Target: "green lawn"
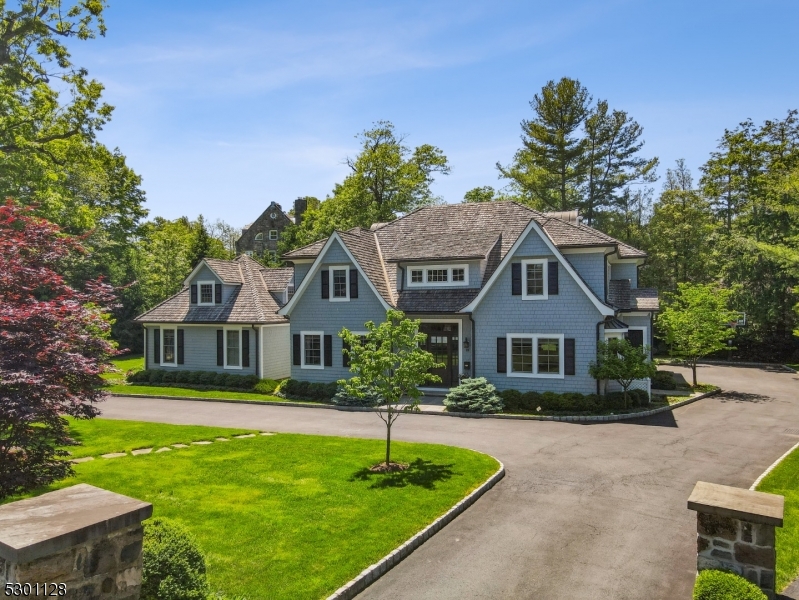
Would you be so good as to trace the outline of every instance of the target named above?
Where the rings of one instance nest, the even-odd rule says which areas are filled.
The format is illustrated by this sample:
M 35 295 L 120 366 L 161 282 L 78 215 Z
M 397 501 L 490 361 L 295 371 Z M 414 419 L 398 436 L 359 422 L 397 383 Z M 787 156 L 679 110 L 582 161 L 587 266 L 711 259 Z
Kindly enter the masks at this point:
M 130 370 L 138 371 L 144 369 L 144 360 L 143 355 L 135 355 L 131 354 L 112 360 L 112 364 L 121 372 L 109 372 L 101 374 L 101 377 L 106 380 L 113 381 L 124 381 L 126 373 Z
M 792 364 L 788 363 L 785 365 L 795 370 L 799 371 L 799 364 Z
M 178 520 L 194 533 L 207 557 L 211 587 L 230 596 L 278 599 L 323 598 L 429 524 L 484 481 L 499 467 L 495 460 L 478 452 L 439 445 L 393 442 L 393 459 L 412 465 L 406 472 L 374 475 L 367 468 L 383 458 L 384 441 L 288 434 L 277 434 L 190 447 L 163 453 L 95 460 L 75 466 L 77 476 L 52 487 L 87 483 L 154 503 L 154 514 Z M 233 435 L 237 431 L 100 420 L 74 423 L 73 431 L 94 454 L 139 446 L 157 446 L 170 441 Z
M 275 396 L 250 392 L 241 392 L 222 390 L 198 390 L 190 388 L 163 386 L 116 384 L 105 386 L 103 389 L 109 392 L 134 396 L 138 395 L 145 396 L 168 396 L 236 400 L 270 401 L 275 402 L 298 402 L 294 400 L 289 400 Z M 302 400 L 301 403 L 316 403 L 311 400 Z
M 783 495 L 785 499 L 784 528 L 776 528 L 777 554 L 777 578 L 776 585 L 778 590 L 782 590 L 795 578 L 799 575 L 799 450 L 793 452 L 774 469 L 758 486 L 758 491 Z

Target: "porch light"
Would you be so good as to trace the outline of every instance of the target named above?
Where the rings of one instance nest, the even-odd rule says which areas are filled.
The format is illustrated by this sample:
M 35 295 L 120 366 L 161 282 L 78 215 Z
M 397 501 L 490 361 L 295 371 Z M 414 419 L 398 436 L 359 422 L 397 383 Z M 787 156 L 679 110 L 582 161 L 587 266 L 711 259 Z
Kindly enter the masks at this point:
M 465 337 L 463 343 L 463 348 L 465 351 L 469 351 L 470 347 L 469 337 Z

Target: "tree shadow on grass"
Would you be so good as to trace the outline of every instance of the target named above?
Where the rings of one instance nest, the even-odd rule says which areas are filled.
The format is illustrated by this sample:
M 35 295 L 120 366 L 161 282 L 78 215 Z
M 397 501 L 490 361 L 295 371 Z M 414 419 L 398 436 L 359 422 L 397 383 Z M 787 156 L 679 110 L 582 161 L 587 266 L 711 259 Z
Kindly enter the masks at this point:
M 367 468 L 360 469 L 352 475 L 350 481 L 372 481 L 371 489 L 397 488 L 406 487 L 410 485 L 421 487 L 430 490 L 434 490 L 437 483 L 451 479 L 456 473 L 452 470 L 453 464 L 436 464 L 417 457 L 405 470 L 386 473 L 376 473 Z
M 726 391 L 717 395 L 716 398 L 722 402 L 751 403 L 757 403 L 770 402 L 775 399 L 765 395 L 732 391 Z

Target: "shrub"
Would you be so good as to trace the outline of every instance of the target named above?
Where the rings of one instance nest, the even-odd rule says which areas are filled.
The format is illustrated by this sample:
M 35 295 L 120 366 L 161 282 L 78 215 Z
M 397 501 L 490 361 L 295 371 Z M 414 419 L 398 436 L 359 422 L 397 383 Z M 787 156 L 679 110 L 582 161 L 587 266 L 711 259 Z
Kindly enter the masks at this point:
M 521 409 L 522 395 L 518 390 L 509 389 L 501 391 L 499 394 L 503 402 L 505 412 L 517 412 Z
M 228 379 L 228 373 L 215 373 L 213 380 L 210 384 L 219 387 L 226 387 Z
M 213 385 L 216 377 L 216 373 L 212 372 L 199 372 L 201 373 L 198 377 L 198 383 L 202 385 Z
M 755 585 L 744 578 L 734 573 L 718 570 L 708 569 L 700 572 L 695 583 L 693 595 L 693 600 L 767 600 L 767 595 Z
M 333 403 L 340 406 L 350 406 L 375 407 L 384 403 L 384 400 L 377 394 L 366 386 L 362 384 L 356 389 L 364 394 L 363 397 L 347 394 L 345 387 L 339 387 L 338 391 L 332 398 Z
M 189 383 L 189 380 L 191 372 L 187 371 L 180 370 L 182 371 L 176 371 L 174 377 L 175 375 L 175 383 Z
M 146 600 L 204 600 L 208 593 L 205 560 L 194 539 L 183 527 L 176 523 L 164 518 L 155 518 L 144 523 L 144 530 L 141 599 Z
M 280 382 L 270 379 L 260 379 L 253 387 L 253 391 L 263 394 L 270 394 L 274 393 Z
M 671 371 L 659 371 L 651 378 L 652 387 L 656 389 L 667 390 L 674 390 L 678 387 Z
M 332 383 L 323 383 L 313 382 L 308 384 L 307 393 L 309 398 L 321 401 L 329 401 L 337 394 L 338 384 L 334 382 Z
M 144 383 L 149 382 L 150 374 L 150 370 L 142 370 L 137 372 L 129 371 L 126 376 L 127 381 L 131 383 Z
M 494 413 L 499 412 L 504 408 L 501 398 L 497 395 L 495 386 L 490 384 L 484 377 L 465 379 L 456 387 L 451 389 L 443 401 L 448 411 L 474 413 Z
M 176 380 L 176 375 L 175 371 L 165 370 L 163 373 L 161 380 L 162 383 L 174 383 Z
M 246 390 L 250 390 L 254 388 L 258 384 L 260 380 L 256 375 L 244 375 L 239 377 L 239 389 Z
M 148 379 L 149 383 L 160 383 L 163 381 L 163 377 L 165 372 L 162 370 L 154 369 L 150 371 Z
M 192 384 L 196 384 L 200 383 L 200 378 L 203 372 L 201 371 L 188 371 L 188 379 L 187 383 Z

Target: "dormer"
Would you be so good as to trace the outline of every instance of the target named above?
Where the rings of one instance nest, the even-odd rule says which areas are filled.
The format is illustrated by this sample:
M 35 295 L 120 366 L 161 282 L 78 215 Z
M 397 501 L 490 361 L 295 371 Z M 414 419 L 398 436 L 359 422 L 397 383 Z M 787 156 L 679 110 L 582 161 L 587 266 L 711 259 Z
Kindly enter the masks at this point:
M 211 307 L 223 304 L 241 287 L 243 280 L 241 272 L 237 264 L 227 261 L 215 259 L 203 259 L 186 279 L 183 284 L 189 288 L 189 299 L 191 307 Z

